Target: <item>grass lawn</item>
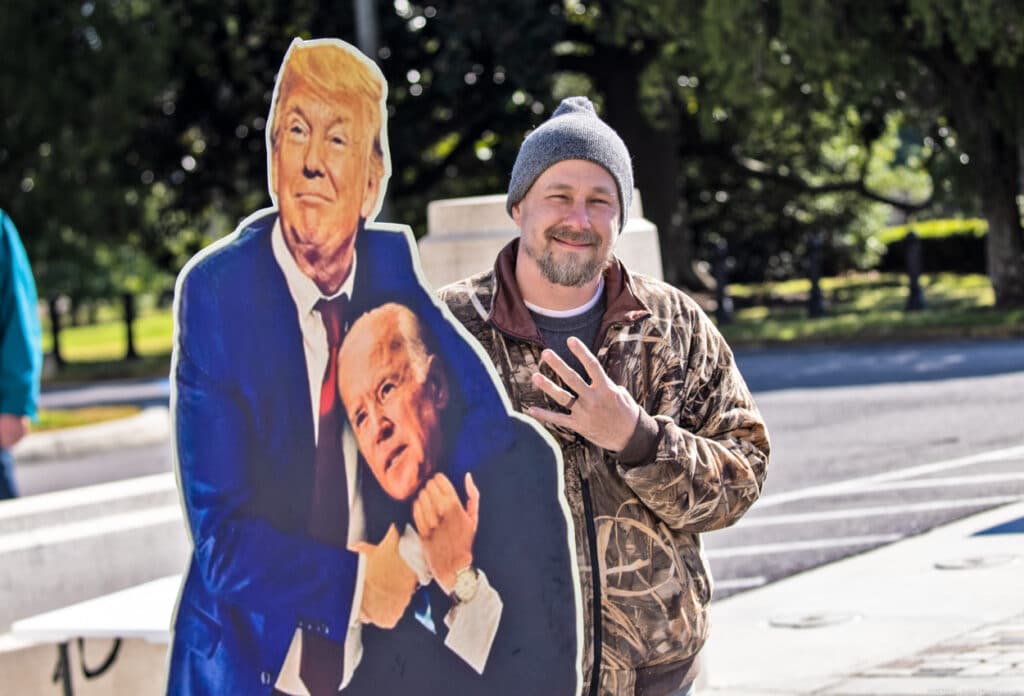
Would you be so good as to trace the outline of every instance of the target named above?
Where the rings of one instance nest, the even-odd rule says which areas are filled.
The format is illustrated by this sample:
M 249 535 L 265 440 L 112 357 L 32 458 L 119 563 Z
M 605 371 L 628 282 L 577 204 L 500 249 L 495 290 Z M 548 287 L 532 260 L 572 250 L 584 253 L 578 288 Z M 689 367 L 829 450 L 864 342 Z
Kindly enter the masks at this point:
M 38 421 L 32 424 L 32 432 L 42 432 L 97 423 L 110 420 L 124 418 L 140 413 L 139 407 L 119 405 L 120 406 L 96 406 L 73 409 L 47 410 L 40 410 Z
M 810 282 L 804 279 L 758 285 L 729 286 L 737 308 L 732 322 L 721 329 L 732 345 L 764 345 L 796 342 L 807 343 L 830 343 L 1024 336 L 1024 310 L 997 310 L 994 306 L 994 295 L 987 277 L 979 275 L 936 274 L 922 276 L 921 282 L 927 306 L 924 311 L 906 312 L 904 308 L 908 292 L 906 275 L 866 273 L 823 279 L 821 285 L 826 301 L 826 316 L 814 319 L 807 317 L 806 303 L 810 290 Z
M 44 377 L 43 384 L 83 383 L 114 379 L 154 377 L 166 377 L 169 371 L 172 342 L 173 318 L 170 310 L 152 309 L 133 322 L 135 343 L 139 359 L 132 361 L 124 361 L 127 345 L 127 337 L 123 321 L 110 319 L 94 324 L 64 328 L 60 336 L 62 353 L 66 361 L 65 367 L 57 374 Z M 52 335 L 47 327 L 43 330 L 43 350 L 47 355 L 52 349 Z
M 113 320 L 90 325 L 64 328 L 61 332 L 62 354 L 68 362 L 111 361 L 123 358 L 128 344 L 124 321 Z M 138 319 L 133 323 L 136 352 L 141 356 L 165 354 L 169 355 L 171 350 L 173 321 L 170 310 L 155 310 Z M 43 349 L 46 354 L 52 349 L 52 336 L 49 331 L 44 331 Z

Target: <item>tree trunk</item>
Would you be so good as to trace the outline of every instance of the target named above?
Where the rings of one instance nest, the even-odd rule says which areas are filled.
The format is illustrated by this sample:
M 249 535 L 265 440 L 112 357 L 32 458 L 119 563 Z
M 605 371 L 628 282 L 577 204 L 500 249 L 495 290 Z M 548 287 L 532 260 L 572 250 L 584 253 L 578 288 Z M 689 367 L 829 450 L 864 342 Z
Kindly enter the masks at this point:
M 984 197 L 984 212 L 989 224 L 986 252 L 988 273 L 995 293 L 997 307 L 1005 309 L 1016 308 L 1024 308 L 1024 238 L 1020 223 L 1016 202 L 1012 196 L 1005 196 L 998 200 L 989 192 Z
M 82 303 L 78 300 L 74 298 L 71 298 L 70 303 L 70 309 L 68 314 L 69 318 L 69 323 L 71 327 L 79 327 L 82 323 L 80 314 L 82 309 Z
M 693 269 L 695 247 L 692 229 L 686 224 L 684 199 L 679 182 L 682 175 L 678 144 L 679 134 L 675 120 L 661 130 L 652 126 L 639 108 L 641 101 L 639 81 L 643 66 L 630 61 L 623 55 L 618 55 L 610 69 L 604 72 L 598 86 L 605 98 L 605 118 L 624 140 L 633 159 L 635 187 L 640 191 L 645 217 L 653 222 L 658 229 L 665 281 L 696 290 L 707 290 L 706 286 Z
M 65 363 L 60 346 L 61 316 L 58 305 L 58 297 L 49 297 L 47 303 L 50 321 L 53 346 L 52 351 L 54 362 L 58 370 L 64 367 Z
M 1016 154 L 1017 143 L 1008 142 L 1004 135 L 993 129 L 983 141 L 985 146 L 979 159 L 979 175 L 985 183 L 979 187 L 983 213 L 989 224 L 986 249 L 987 270 L 995 293 L 997 307 L 1006 309 L 1015 308 L 1024 308 L 1024 230 L 1021 225 L 1021 213 L 1017 204 L 1017 197 L 1020 192 L 1019 181 L 1021 172 Z
M 139 359 L 135 347 L 133 332 L 133 325 L 135 318 L 134 294 L 130 293 L 123 293 L 122 297 L 123 303 L 123 316 L 126 330 L 127 344 L 125 359 L 130 360 Z
M 930 57 L 938 75 L 946 84 L 957 85 L 950 103 L 953 126 L 958 132 L 971 158 L 976 192 L 981 200 L 982 210 L 989 225 L 986 248 L 987 271 L 994 290 L 997 308 L 1024 308 L 1024 231 L 1021 224 L 1021 215 L 1016 200 L 1021 191 L 1021 148 L 1024 144 L 1024 108 L 1013 90 L 1019 87 L 1018 73 L 981 62 L 969 66 L 961 63 L 948 42 Z

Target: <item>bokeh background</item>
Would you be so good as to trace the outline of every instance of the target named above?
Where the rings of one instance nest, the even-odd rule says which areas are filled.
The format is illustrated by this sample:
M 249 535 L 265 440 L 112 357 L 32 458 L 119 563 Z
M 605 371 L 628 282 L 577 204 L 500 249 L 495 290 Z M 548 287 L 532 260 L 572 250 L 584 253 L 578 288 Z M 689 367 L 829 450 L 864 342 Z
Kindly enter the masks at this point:
M 52 326 L 124 321 L 135 328 L 126 353 L 167 353 L 169 318 L 152 327 L 137 322 L 168 305 L 175 275 L 187 258 L 268 201 L 264 131 L 276 72 L 292 37 L 338 37 L 360 46 L 377 60 L 389 82 L 390 139 L 393 173 L 383 220 L 409 224 L 418 237 L 426 232 L 426 204 L 432 200 L 504 191 L 520 140 L 568 95 L 588 94 L 632 151 L 645 216 L 659 228 L 666 279 L 713 304 L 715 258 L 736 286 L 736 340 L 770 341 L 829 334 L 827 316 L 816 330 L 803 310 L 809 258 L 816 255 L 833 316 L 885 308 L 887 332 L 915 322 L 967 332 L 981 323 L 1012 334 L 1024 316 L 1024 234 L 1020 223 L 1024 149 L 1024 4 L 994 0 L 590 0 L 325 1 L 235 0 L 112 0 L 6 2 L 0 29 L 3 60 L 0 80 L 0 200 L 22 232 Z M 904 237 L 909 229 L 924 241 L 924 273 L 931 286 L 935 316 L 909 318 L 903 311 Z M 67 359 L 49 332 L 46 350 L 63 363 Z M 782 332 L 763 328 L 769 319 L 787 324 Z

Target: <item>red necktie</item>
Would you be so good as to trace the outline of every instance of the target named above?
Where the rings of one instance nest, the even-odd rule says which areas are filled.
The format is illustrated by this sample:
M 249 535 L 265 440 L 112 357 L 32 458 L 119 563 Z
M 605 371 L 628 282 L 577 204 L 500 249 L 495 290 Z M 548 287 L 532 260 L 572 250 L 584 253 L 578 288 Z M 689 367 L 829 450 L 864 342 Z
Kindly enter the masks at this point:
M 331 300 L 322 299 L 315 305 L 321 316 L 327 333 L 328 357 L 320 395 L 319 426 L 314 465 L 312 505 L 310 512 L 309 531 L 312 538 L 343 549 L 347 545 L 349 508 L 347 490 L 347 479 L 342 444 L 344 414 L 338 390 L 338 353 L 345 334 L 344 316 L 347 306 L 347 297 L 343 295 Z M 343 674 L 344 647 L 308 629 L 303 634 L 299 675 L 312 696 L 331 695 L 336 694 Z M 344 641 L 345 635 L 335 637 Z

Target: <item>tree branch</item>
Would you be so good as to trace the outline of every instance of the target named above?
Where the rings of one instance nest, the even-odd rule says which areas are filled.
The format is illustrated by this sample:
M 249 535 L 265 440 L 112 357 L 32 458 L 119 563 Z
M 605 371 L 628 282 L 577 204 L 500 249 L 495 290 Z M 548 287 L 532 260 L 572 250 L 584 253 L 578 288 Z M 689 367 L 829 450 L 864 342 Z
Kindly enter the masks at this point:
M 891 205 L 900 209 L 905 213 L 917 212 L 931 205 L 935 192 L 934 186 L 928 197 L 922 201 L 911 202 L 889 196 L 872 190 L 866 184 L 866 166 L 857 180 L 836 181 L 823 184 L 812 184 L 796 174 L 783 174 L 765 163 L 748 157 L 734 154 L 731 161 L 745 173 L 756 178 L 781 184 L 813 195 L 843 192 L 852 192 L 874 201 Z

